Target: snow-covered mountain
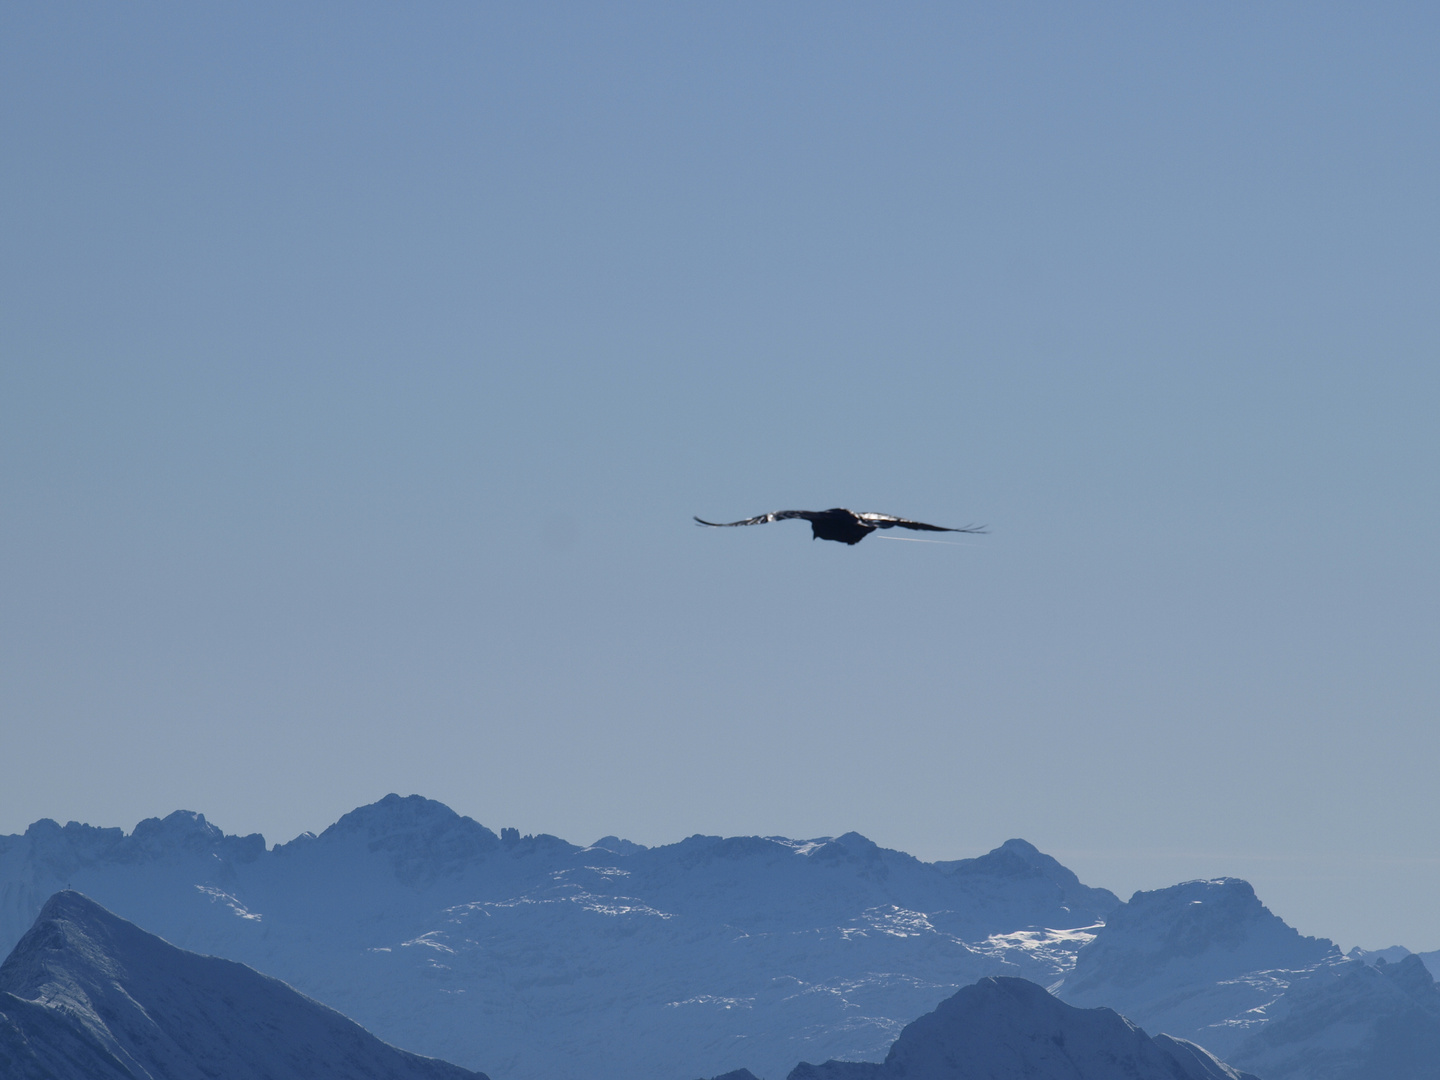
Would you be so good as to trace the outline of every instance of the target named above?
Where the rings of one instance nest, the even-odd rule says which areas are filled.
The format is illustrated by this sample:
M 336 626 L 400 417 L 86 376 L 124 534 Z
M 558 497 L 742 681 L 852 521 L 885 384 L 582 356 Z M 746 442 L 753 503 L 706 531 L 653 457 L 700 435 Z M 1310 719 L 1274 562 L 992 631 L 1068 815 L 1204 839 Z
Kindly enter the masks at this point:
M 1340 954 L 1331 942 L 1302 936 L 1263 906 L 1248 882 L 1230 878 L 1188 882 L 1160 890 L 1136 893 L 1127 904 L 1113 911 L 1105 927 L 1079 955 L 1060 992 L 1063 999 L 1080 1006 L 1106 1005 L 1134 1018 L 1149 1029 L 1184 1034 L 1217 1051 L 1218 1040 L 1234 1044 L 1231 1019 L 1266 1004 L 1283 991 L 1288 980 L 1279 972 L 1307 969 Z M 1194 1033 L 1203 1031 L 1212 1039 L 1208 1042 Z M 1273 977 L 1248 976 L 1273 971 Z M 1205 1030 L 1219 1023 L 1224 1031 Z
M 348 1014 L 387 1041 L 513 1080 L 708 1075 L 744 1065 L 776 1077 L 803 1059 L 880 1057 L 906 1024 L 976 978 L 1001 973 L 1054 982 L 1119 899 L 1091 887 L 1023 841 L 1013 840 L 980 859 L 930 865 L 852 834 L 816 839 L 695 837 L 652 850 L 612 838 L 584 848 L 550 837 L 493 832 L 429 799 L 392 796 L 348 814 L 324 833 L 267 849 L 261 837 L 229 837 L 192 812 L 144 822 L 132 832 L 40 821 L 22 836 L 0 838 L 0 948 L 19 936 L 50 894 L 69 885 L 181 947 L 245 962 Z
M 1075 966 L 1057 992 L 1074 1005 L 1110 1005 L 1145 1026 L 1194 1040 L 1230 1062 L 1273 1080 L 1434 1080 L 1440 1076 L 1440 992 L 1421 958 L 1398 949 L 1399 963 L 1360 954 L 1345 957 L 1327 940 L 1303 937 L 1263 906 L 1248 884 L 1235 878 L 1191 882 L 1133 896 L 1077 955 Z
M 1440 1075 L 1440 990 L 1420 958 L 1412 955 L 1394 964 L 1365 964 L 1350 960 L 1324 964 L 1296 978 L 1270 1009 L 1268 1022 L 1251 1029 L 1234 1053 L 1268 1080 L 1433 1080 Z
M 1437 1080 L 1435 992 L 1423 963 L 1400 950 L 1343 957 L 1329 941 L 1303 937 L 1266 909 L 1245 881 L 1221 879 L 1137 894 L 1124 905 L 1023 841 L 1011 840 L 979 859 L 927 864 L 854 835 L 799 841 L 776 837 L 696 837 L 652 850 L 611 836 L 587 847 L 507 829 L 498 834 L 428 799 L 392 796 L 346 815 L 326 831 L 268 849 L 260 836 L 230 837 L 195 813 L 144 821 L 131 832 L 41 821 L 21 836 L 0 837 L 0 951 L 20 937 L 49 895 L 70 885 L 181 947 L 246 963 L 349 1015 L 388 1042 L 511 1080 L 705 1076 L 743 1067 L 774 1078 L 802 1060 L 880 1060 L 905 1026 L 966 985 L 988 976 L 1019 976 L 1053 988 L 1071 1005 L 1112 1007 L 1150 1030 L 1188 1039 L 1267 1080 L 1315 1080 L 1315 1053 L 1326 1050 L 1326 1080 Z
M 1251 1074 L 1238 1072 L 1192 1043 L 1162 1035 L 1153 1038 L 1124 1017 L 1107 1008 L 1078 1009 L 1059 1000 L 1038 985 L 1018 977 L 986 978 L 962 989 L 904 1029 L 882 1063 L 830 1061 L 818 1066 L 802 1063 L 788 1075 L 790 1080 L 1091 1080 L 1257 1080 Z
M 338 1013 L 241 964 L 179 950 L 75 892 L 61 892 L 45 904 L 36 921 L 0 967 L 0 1075 L 9 1080 L 200 1080 L 219 1076 L 237 1080 L 483 1080 L 485 1076 L 430 1058 L 424 1058 L 390 1047 Z

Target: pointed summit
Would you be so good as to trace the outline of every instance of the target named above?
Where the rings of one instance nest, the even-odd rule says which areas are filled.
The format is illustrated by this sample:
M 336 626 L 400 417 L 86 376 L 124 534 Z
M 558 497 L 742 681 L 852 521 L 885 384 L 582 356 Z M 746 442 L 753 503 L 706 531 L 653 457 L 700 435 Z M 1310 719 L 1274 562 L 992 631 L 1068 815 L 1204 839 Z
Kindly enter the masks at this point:
M 1087 886 L 1069 869 L 1025 840 L 1015 838 L 977 858 L 938 862 L 934 865 L 981 896 L 997 893 L 1007 894 L 1019 890 L 1031 895 L 1037 917 L 1036 923 L 1058 928 L 1090 925 L 1105 920 L 1122 902 L 1108 889 Z
M 57 1080 L 149 1080 L 154 1077 L 194 1080 L 223 1074 L 228 1080 L 344 1080 L 362 1076 L 376 1080 L 485 1080 L 484 1076 L 435 1059 L 418 1057 L 384 1043 L 344 1016 L 243 965 L 180 950 L 116 916 L 77 892 L 57 893 L 0 968 L 0 1064 L 6 1077 L 53 1077 Z

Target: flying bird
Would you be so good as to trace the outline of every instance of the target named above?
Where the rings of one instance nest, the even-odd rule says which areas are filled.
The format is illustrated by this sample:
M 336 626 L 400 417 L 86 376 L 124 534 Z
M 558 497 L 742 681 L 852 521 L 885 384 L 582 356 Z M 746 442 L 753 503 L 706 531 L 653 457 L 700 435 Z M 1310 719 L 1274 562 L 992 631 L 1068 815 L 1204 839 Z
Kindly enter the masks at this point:
M 714 523 L 695 517 L 695 521 L 704 526 L 717 527 L 747 526 L 789 519 L 802 519 L 811 523 L 812 539 L 824 539 L 854 545 L 876 530 L 898 527 L 914 530 L 983 534 L 988 530 L 982 526 L 969 526 L 961 528 L 948 528 L 879 513 L 857 513 L 840 507 L 822 511 L 784 510 L 729 523 Z

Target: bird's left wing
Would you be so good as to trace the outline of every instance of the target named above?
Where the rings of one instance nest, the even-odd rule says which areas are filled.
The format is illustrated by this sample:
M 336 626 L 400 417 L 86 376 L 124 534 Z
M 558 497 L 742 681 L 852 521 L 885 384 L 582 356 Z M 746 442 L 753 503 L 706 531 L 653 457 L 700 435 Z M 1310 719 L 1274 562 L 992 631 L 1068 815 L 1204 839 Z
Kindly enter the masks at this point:
M 702 525 L 716 527 L 747 526 L 795 518 L 803 518 L 808 519 L 811 512 L 803 511 L 788 510 L 770 513 L 738 521 L 726 523 L 717 523 L 706 521 L 697 517 L 693 519 Z
M 893 516 L 874 513 L 860 513 L 855 516 L 878 529 L 889 529 L 897 526 L 919 531 L 946 531 L 971 534 L 984 534 L 989 531 L 983 526 L 968 526 L 960 528 L 943 527 Z

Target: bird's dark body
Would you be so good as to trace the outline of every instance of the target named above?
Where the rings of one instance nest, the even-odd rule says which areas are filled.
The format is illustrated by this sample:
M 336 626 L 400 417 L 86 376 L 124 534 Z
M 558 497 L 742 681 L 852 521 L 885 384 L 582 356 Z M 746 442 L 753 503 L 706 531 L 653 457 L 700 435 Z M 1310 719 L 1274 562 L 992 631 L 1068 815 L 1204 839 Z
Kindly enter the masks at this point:
M 853 545 L 859 542 L 876 529 L 876 525 L 869 524 L 850 511 L 842 508 L 833 508 L 822 512 L 816 512 L 808 519 L 812 530 L 812 539 L 825 539 Z
M 752 525 L 787 519 L 802 519 L 811 523 L 812 539 L 826 539 L 850 545 L 857 544 L 872 532 L 897 526 L 913 530 L 982 533 L 987 531 L 982 527 L 947 528 L 883 514 L 857 513 L 844 508 L 833 508 L 823 511 L 780 511 L 730 523 L 715 523 L 695 518 L 699 524 L 714 527 L 726 527 Z

